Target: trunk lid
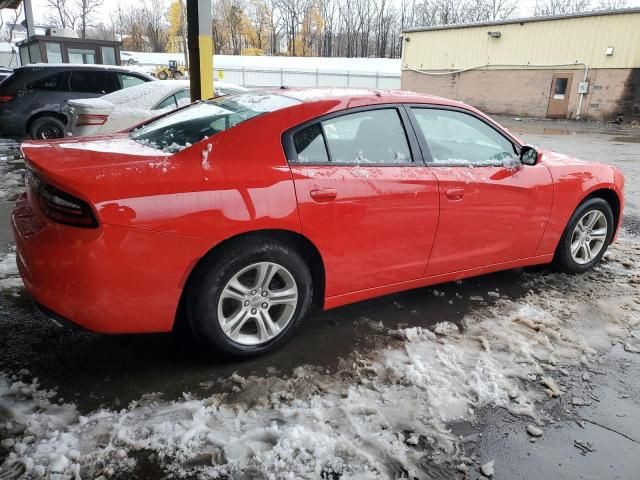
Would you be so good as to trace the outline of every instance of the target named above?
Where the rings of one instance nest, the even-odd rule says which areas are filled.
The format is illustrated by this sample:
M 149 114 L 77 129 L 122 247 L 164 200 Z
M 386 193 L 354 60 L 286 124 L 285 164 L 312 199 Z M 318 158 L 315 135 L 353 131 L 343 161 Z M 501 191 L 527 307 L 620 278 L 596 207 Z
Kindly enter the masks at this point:
M 93 202 L 98 202 L 111 198 L 119 198 L 125 187 L 136 183 L 143 194 L 148 181 L 157 176 L 159 181 L 171 166 L 171 154 L 143 145 L 129 138 L 126 133 L 112 135 L 48 141 L 28 141 L 23 143 L 21 148 L 27 165 L 33 171 L 44 181 L 68 193 Z

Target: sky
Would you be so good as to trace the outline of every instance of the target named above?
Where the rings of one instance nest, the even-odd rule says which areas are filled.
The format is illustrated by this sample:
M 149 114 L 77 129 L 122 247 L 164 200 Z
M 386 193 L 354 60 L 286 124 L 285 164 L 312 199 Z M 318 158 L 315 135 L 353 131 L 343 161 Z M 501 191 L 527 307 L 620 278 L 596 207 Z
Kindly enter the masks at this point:
M 95 19 L 99 22 L 107 23 L 110 17 L 110 13 L 116 9 L 119 3 L 125 7 L 128 2 L 120 0 L 104 0 L 103 5 Z M 519 7 L 517 12 L 516 17 L 525 17 L 533 15 L 538 0 L 523 0 L 517 2 Z M 46 0 L 32 0 L 35 19 L 37 23 L 43 23 L 48 16 L 46 4 Z M 626 3 L 628 7 L 636 7 L 640 6 L 640 0 L 630 0 Z M 168 5 L 171 0 L 164 0 Z M 593 0 L 595 4 L 598 0 Z M 9 15 L 5 15 L 5 19 Z

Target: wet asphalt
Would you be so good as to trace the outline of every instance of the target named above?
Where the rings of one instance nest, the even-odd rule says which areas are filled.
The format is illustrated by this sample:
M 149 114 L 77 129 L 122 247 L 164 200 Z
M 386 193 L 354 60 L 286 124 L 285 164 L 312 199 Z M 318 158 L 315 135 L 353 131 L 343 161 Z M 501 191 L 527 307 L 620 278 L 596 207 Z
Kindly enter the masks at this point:
M 492 303 L 487 291 L 497 289 L 502 296 L 516 299 L 526 293 L 519 282 L 524 270 L 511 270 L 454 283 L 414 290 L 311 315 L 288 344 L 277 352 L 258 359 L 240 362 L 226 362 L 203 357 L 170 334 L 108 336 L 60 329 L 39 315 L 24 292 L 0 291 L 0 371 L 14 373 L 26 369 L 31 377 L 38 377 L 42 387 L 56 389 L 61 397 L 87 412 L 102 406 L 116 408 L 151 392 L 163 392 L 166 399 L 177 398 L 184 392 L 200 393 L 202 384 L 236 372 L 242 376 L 265 375 L 273 367 L 286 377 L 300 364 L 310 364 L 334 372 L 342 360 L 379 348 L 389 337 L 377 334 L 377 325 L 392 328 L 415 326 L 427 327 L 441 321 L 460 322 L 466 313 L 481 303 Z M 514 416 L 501 409 L 484 409 L 473 423 L 451 426 L 468 440 L 469 454 L 481 463 L 494 460 L 497 479 L 614 479 L 638 479 L 640 466 L 640 356 L 615 347 L 605 358 L 591 382 L 583 382 L 581 368 L 570 371 L 572 390 L 559 399 L 550 400 L 542 408 L 555 414 L 556 422 L 546 428 L 542 438 L 533 443 L 525 431 L 529 419 Z M 629 231 L 640 236 L 640 129 L 614 125 L 580 124 L 575 122 L 498 118 L 500 122 L 529 143 L 587 159 L 617 164 L 626 175 L 627 208 L 624 224 Z M 13 202 L 0 200 L 0 255 L 13 244 L 8 219 Z M 566 404 L 573 394 L 582 395 L 586 389 L 597 400 L 577 411 Z M 142 478 L 161 478 L 161 473 L 151 465 L 137 471 Z M 460 472 L 431 469 L 432 478 L 459 478 Z M 545 267 L 525 270 L 529 273 L 545 272 Z M 480 473 L 472 470 L 467 478 L 481 478 Z M 18 162 L 10 168 L 23 168 Z M 470 300 L 481 295 L 485 300 Z

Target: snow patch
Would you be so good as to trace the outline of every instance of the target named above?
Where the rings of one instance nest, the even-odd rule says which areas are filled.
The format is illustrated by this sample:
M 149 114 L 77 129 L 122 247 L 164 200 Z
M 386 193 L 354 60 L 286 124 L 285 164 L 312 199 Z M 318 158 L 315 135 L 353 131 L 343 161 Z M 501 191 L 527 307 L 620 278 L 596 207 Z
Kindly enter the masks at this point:
M 82 416 L 72 404 L 57 404 L 54 393 L 38 388 L 37 383 L 0 374 L 0 431 L 10 452 L 4 466 L 20 461 L 31 476 L 49 474 L 53 464 L 60 475 L 88 478 L 107 473 L 130 472 L 136 462 L 130 453 L 141 450 L 152 451 L 167 473 L 232 478 L 250 474 L 272 478 L 323 478 L 336 474 L 344 479 L 368 479 L 407 476 L 422 477 L 425 454 L 431 463 L 450 462 L 464 469 L 465 458 L 462 440 L 449 429 L 452 422 L 468 420 L 483 406 L 504 407 L 515 414 L 528 416 L 542 426 L 548 415 L 536 407 L 539 401 L 562 394 L 560 371 L 571 365 L 588 364 L 615 342 L 623 343 L 639 333 L 639 290 L 628 280 L 638 275 L 638 266 L 631 268 L 611 260 L 587 275 L 523 274 L 523 282 L 530 293 L 517 300 L 502 297 L 489 306 L 479 306 L 462 320 L 462 329 L 441 322 L 433 330 L 417 327 L 388 331 L 395 348 L 384 348 L 365 357 L 356 354 L 333 375 L 305 365 L 295 369 L 290 377 L 242 377 L 236 374 L 221 382 L 221 393 L 199 398 L 189 393 L 174 401 L 164 400 L 161 394 L 146 395 L 121 410 L 99 410 Z M 623 234 L 615 248 L 622 259 L 636 254 L 640 247 L 638 240 Z M 485 476 L 493 475 L 493 465 L 491 461 L 480 467 Z
M 17 269 L 15 247 L 12 247 L 5 255 L 0 257 L 0 291 L 21 288 L 23 284 Z

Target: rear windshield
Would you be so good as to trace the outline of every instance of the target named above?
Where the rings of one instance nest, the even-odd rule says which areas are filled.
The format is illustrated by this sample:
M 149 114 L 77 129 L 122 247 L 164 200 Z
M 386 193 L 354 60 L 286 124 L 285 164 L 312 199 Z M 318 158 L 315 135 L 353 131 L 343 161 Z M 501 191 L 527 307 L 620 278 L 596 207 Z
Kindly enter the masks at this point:
M 131 138 L 145 145 L 172 153 L 179 151 L 205 138 L 225 130 L 264 113 L 271 112 L 301 103 L 297 100 L 276 94 L 260 93 L 244 93 L 214 99 L 199 103 L 165 116 L 129 133 Z

